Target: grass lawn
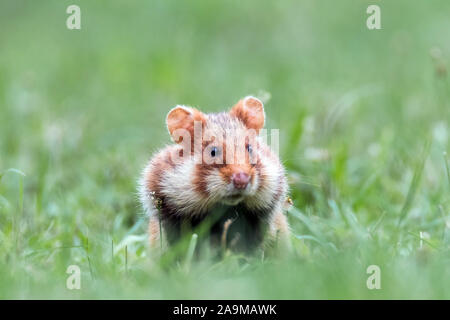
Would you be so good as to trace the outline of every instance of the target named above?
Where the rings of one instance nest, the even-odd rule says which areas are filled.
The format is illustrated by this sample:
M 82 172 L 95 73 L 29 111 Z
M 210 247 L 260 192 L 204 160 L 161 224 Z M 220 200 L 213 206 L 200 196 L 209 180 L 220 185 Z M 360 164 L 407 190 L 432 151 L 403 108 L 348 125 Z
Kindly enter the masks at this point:
M 450 63 L 450 1 L 406 1 L 305 0 L 301 1 L 198 1 L 154 0 L 150 1 L 30 0 L 5 0 L 0 2 L 0 298 L 76 299 L 80 298 L 223 299 L 376 299 L 385 298 L 408 299 L 425 298 L 450 299 L 450 88 L 448 70 Z M 206 112 L 224 110 L 249 93 L 265 100 L 268 128 L 280 128 L 280 156 L 287 169 L 294 206 L 287 213 L 292 229 L 293 253 L 285 258 L 227 255 L 217 262 L 209 259 L 191 260 L 187 250 L 182 260 L 151 258 L 147 245 L 146 220 L 137 200 L 136 187 L 140 172 L 154 151 L 170 142 L 164 121 L 167 111 L 176 104 L 196 106 Z M 81 7 L 81 30 L 66 29 L 67 7 L 75 3 Z M 368 30 L 366 8 L 375 3 L 380 6 L 382 30 Z M 71 264 L 81 267 L 81 290 L 66 289 L 67 269 Z M 368 290 L 368 266 L 377 264 L 381 272 L 381 290 Z

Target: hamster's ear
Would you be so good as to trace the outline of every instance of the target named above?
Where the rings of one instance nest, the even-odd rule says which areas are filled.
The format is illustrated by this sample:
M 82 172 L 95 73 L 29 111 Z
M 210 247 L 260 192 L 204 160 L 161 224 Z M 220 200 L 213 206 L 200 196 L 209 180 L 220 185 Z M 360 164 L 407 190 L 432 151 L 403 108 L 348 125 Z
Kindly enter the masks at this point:
M 174 141 L 178 143 L 182 140 L 179 140 L 180 134 L 175 133 L 176 130 L 181 129 L 187 130 L 191 136 L 192 140 L 194 137 L 194 122 L 199 121 L 202 125 L 205 123 L 206 119 L 205 115 L 197 109 L 189 107 L 183 106 L 177 106 L 172 109 L 169 112 L 166 119 L 167 128 Z
M 230 114 L 235 117 L 241 120 L 245 125 L 249 129 L 253 129 L 257 132 L 264 127 L 265 120 L 265 116 L 263 104 L 260 100 L 252 96 L 248 96 L 242 99 L 231 109 Z

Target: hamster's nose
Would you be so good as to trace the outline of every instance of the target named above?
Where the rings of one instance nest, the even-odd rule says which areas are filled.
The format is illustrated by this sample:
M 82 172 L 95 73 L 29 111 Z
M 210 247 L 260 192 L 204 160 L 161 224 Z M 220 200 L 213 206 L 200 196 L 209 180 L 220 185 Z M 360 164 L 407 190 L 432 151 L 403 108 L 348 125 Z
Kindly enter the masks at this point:
M 243 172 L 238 172 L 240 173 L 234 173 L 232 176 L 232 180 L 235 188 L 238 189 L 245 189 L 248 184 L 250 179 L 249 175 Z

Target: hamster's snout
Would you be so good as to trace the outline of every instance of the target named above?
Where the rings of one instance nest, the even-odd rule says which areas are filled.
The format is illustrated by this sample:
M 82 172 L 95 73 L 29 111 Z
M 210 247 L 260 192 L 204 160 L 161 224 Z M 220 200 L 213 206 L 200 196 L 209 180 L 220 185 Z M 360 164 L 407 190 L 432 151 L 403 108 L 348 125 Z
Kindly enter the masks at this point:
M 235 188 L 241 190 L 246 188 L 250 180 L 250 176 L 247 174 L 243 172 L 237 172 L 239 173 L 234 173 L 232 176 L 232 181 Z

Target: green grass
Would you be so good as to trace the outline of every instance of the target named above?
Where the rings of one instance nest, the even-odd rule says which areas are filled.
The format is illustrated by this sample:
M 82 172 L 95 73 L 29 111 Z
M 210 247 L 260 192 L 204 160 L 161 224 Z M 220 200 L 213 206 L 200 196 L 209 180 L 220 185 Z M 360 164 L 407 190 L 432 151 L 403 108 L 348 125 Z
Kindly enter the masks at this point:
M 450 299 L 450 196 L 449 149 L 450 91 L 448 75 L 450 52 L 448 1 L 376 1 L 381 6 L 382 30 L 369 31 L 365 26 L 367 6 L 375 1 L 190 1 L 183 3 L 179 1 L 28 1 L 8 0 L 0 3 L 0 298 L 207 298 L 308 298 L 406 298 Z M 150 258 L 146 238 L 146 223 L 134 191 L 141 170 L 153 152 L 170 141 L 164 122 L 167 111 L 176 104 L 194 105 L 208 112 L 222 110 L 249 93 L 266 98 L 267 127 L 280 129 L 280 155 L 287 168 L 294 207 L 288 213 L 293 233 L 294 252 L 286 258 L 260 257 L 247 258 L 230 254 L 219 261 L 198 260 L 184 247 L 181 260 Z M 82 30 L 70 31 L 65 28 L 66 6 L 79 3 L 82 13 Z M 82 271 L 81 290 L 66 290 L 67 266 L 79 265 Z M 381 267 L 381 290 L 367 290 L 367 266 L 375 264 Z

